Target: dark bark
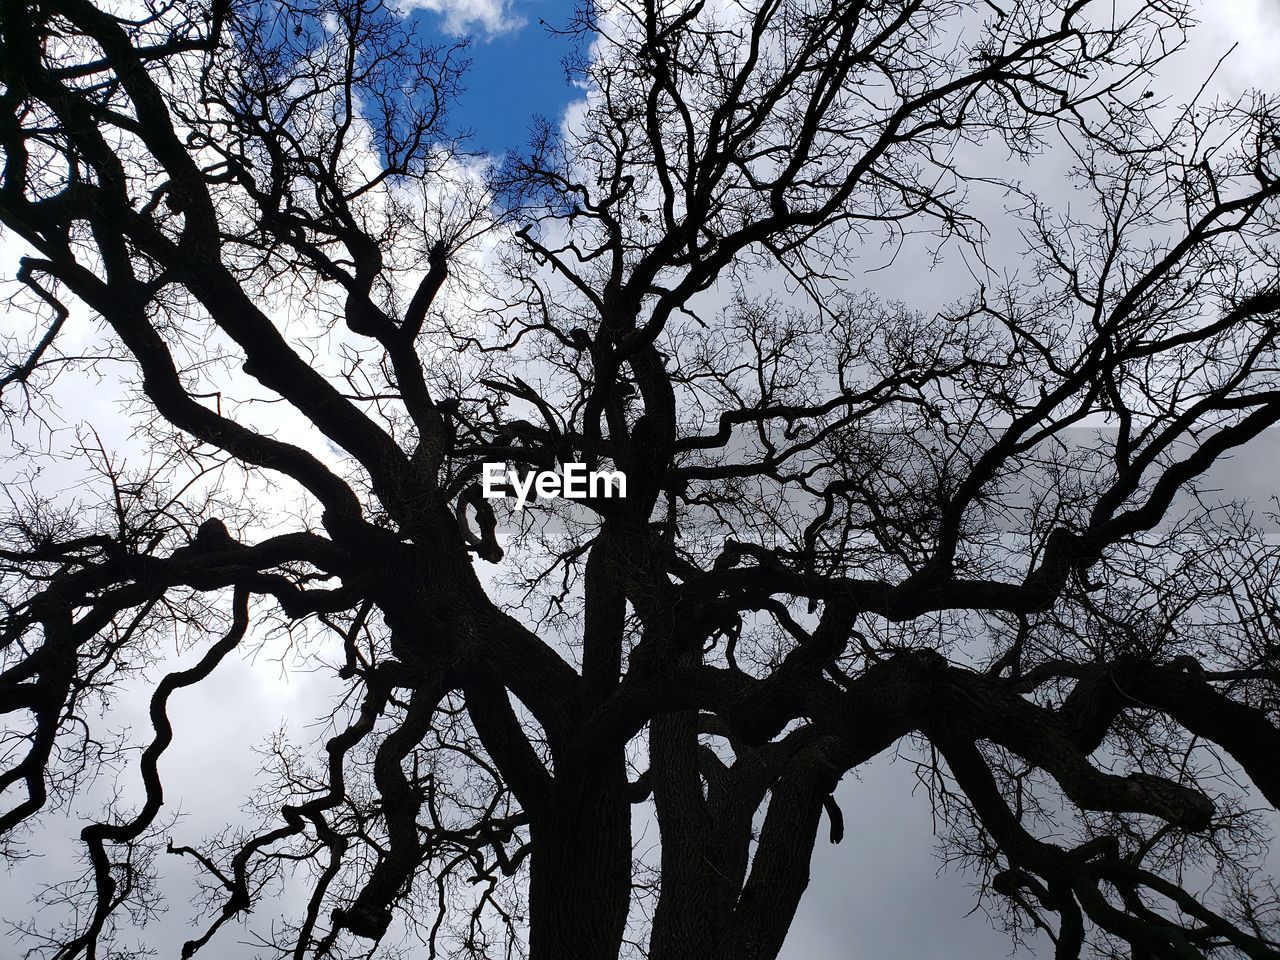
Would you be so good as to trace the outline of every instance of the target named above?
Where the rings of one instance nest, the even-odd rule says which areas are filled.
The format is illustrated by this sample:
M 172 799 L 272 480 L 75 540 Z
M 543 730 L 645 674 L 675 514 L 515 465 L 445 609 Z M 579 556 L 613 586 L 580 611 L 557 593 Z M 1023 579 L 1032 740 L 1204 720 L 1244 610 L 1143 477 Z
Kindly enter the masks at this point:
M 534 846 L 529 873 L 529 952 L 531 960 L 551 960 L 562 957 L 578 960 L 612 960 L 619 955 L 631 896 L 631 814 L 622 754 L 619 750 L 612 758 L 596 757 L 588 770 L 566 770 L 559 773 L 546 810 L 531 822 L 530 841 Z

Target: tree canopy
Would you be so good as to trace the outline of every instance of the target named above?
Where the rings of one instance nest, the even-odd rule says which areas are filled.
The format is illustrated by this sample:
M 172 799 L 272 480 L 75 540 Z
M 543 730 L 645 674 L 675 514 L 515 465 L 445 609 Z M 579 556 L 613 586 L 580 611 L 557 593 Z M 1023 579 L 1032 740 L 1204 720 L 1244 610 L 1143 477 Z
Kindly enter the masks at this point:
M 0 5 L 0 222 L 14 258 L 0 401 L 14 446 L 0 555 L 0 850 L 18 862 L 32 836 L 64 826 L 96 772 L 120 777 L 117 798 L 75 825 L 87 870 L 53 892 L 64 908 L 53 922 L 12 915 L 40 957 L 132 957 L 120 920 L 143 921 L 159 907 L 159 872 L 181 862 L 202 884 L 184 957 L 220 951 L 249 924 L 265 957 L 391 957 L 407 936 L 433 956 L 546 960 L 773 960 L 808 884 L 813 847 L 844 833 L 835 789 L 845 775 L 895 748 L 918 764 L 949 857 L 972 872 L 991 911 L 1059 958 L 1280 957 L 1280 897 L 1256 865 L 1280 801 L 1279 557 L 1261 514 L 1209 495 L 1210 470 L 1280 422 L 1280 115 L 1273 95 L 1182 101 L 1160 93 L 1194 18 L 1180 0 L 620 0 L 585 4 L 567 25 L 583 101 L 502 160 L 470 154 L 452 107 L 465 80 L 466 45 L 435 41 L 381 0 L 5 0 Z M 318 741 L 276 739 L 262 788 L 216 837 L 182 836 L 160 761 L 184 748 L 169 703 L 265 635 L 283 636 L 336 690 Z M 482 496 L 485 463 L 543 472 L 571 463 L 626 474 L 626 496 L 515 503 Z M 54 427 L 76 419 L 74 385 L 93 375 L 124 390 L 124 449 Z M 868 264 L 896 249 L 917 260 L 919 303 L 877 296 Z M 70 493 L 21 482 L 24 468 L 75 456 L 95 477 Z M 102 721 L 104 705 L 145 690 L 152 729 L 124 741 Z M 992 235 L 1023 237 L 1017 270 L 987 260 Z M 931 273 L 963 258 L 973 283 L 926 291 Z M 256 925 L 280 889 L 301 890 L 282 920 Z M 657 824 L 658 848 L 637 846 L 635 816 Z M 1046 168 L 1071 200 L 1028 186 Z

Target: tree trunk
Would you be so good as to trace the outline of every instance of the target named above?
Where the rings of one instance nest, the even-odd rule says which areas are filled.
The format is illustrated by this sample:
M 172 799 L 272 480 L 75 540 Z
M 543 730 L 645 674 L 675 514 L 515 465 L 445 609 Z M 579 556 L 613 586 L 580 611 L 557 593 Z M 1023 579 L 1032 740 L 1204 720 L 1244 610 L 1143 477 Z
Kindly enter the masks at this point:
M 617 960 L 624 932 L 631 891 L 631 857 L 630 807 L 626 793 L 626 769 L 622 751 L 584 768 L 559 772 L 547 807 L 532 821 L 529 898 L 530 960 Z

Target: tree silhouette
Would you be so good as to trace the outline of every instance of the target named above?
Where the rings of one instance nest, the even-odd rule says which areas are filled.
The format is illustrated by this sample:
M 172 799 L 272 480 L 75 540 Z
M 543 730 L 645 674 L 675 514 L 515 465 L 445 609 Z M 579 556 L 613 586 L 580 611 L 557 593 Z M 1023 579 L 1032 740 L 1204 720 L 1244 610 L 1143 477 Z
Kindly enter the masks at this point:
M 100 478 L 73 498 L 13 493 L 5 521 L 0 830 L 10 855 L 112 763 L 135 786 L 80 831 L 89 871 L 59 891 L 70 919 L 52 932 L 18 918 L 45 957 L 125 956 L 117 920 L 157 909 L 157 854 L 177 855 L 203 878 L 203 918 L 181 955 L 221 944 L 280 883 L 306 887 L 296 914 L 260 933 L 267 956 L 372 956 L 408 923 L 441 955 L 562 960 L 774 958 L 806 888 L 814 843 L 844 832 L 834 792 L 843 775 L 894 747 L 915 758 L 945 835 L 944 855 L 967 862 L 1016 935 L 1041 930 L 1059 957 L 1280 957 L 1276 891 L 1247 869 L 1267 831 L 1253 807 L 1280 804 L 1275 550 L 1246 511 L 1196 497 L 1209 468 L 1280 420 L 1279 114 L 1268 98 L 1176 107 L 1152 88 L 1192 21 L 1181 2 L 776 0 L 590 5 L 573 20 L 586 105 L 562 126 L 543 123 L 527 151 L 488 168 L 460 150 L 448 109 L 464 79 L 465 48 L 428 45 L 381 0 L 176 0 L 103 9 L 86 0 L 5 0 L 0 6 L 0 219 L 20 250 L 2 401 L 15 436 L 43 420 L 72 370 L 106 371 L 131 391 L 121 418 L 150 449 L 145 468 L 83 435 L 77 449 Z M 341 687 L 317 751 L 278 738 L 256 815 L 211 838 L 170 837 L 160 758 L 183 747 L 168 702 L 269 630 L 286 632 Z M 862 254 L 893 244 L 979 260 L 989 231 L 972 197 L 998 193 L 1028 245 L 1021 270 L 919 308 L 867 294 Z M 569 462 L 626 472 L 626 498 L 538 499 L 522 510 L 479 494 L 484 463 L 547 471 Z M 133 767 L 94 712 L 144 684 L 152 729 Z M 1067 156 L 1078 201 L 1059 210 L 1018 183 L 1019 171 Z M 658 860 L 633 847 L 634 807 L 657 820 Z M 178 670 L 162 651 L 174 636 L 193 660 Z

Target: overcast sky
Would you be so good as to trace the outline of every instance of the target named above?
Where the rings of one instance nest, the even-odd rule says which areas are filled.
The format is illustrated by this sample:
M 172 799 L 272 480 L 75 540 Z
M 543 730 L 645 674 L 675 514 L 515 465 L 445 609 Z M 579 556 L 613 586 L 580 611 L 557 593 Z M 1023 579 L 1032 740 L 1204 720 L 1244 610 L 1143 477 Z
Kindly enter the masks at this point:
M 1002 957 L 1010 952 L 1010 942 L 978 912 L 969 878 L 954 871 L 938 876 L 928 799 L 916 787 L 911 764 L 885 756 L 847 778 L 838 796 L 846 818 L 846 839 L 837 847 L 821 842 L 815 854 L 812 883 L 784 951 L 784 960 L 906 958 Z M 281 651 L 267 647 L 254 659 L 224 664 L 209 681 L 175 695 L 170 711 L 177 736 L 162 765 L 169 795 L 185 813 L 174 838 L 196 838 L 234 820 L 260 763 L 253 751 L 285 718 L 300 735 L 315 736 L 308 727 L 333 688 L 323 674 L 287 671 L 271 659 Z M 583 92 L 566 84 L 559 60 L 570 50 L 565 40 L 549 37 L 538 21 L 561 23 L 571 14 L 571 0 L 428 0 L 413 4 L 421 28 L 447 40 L 453 32 L 472 33 L 472 66 L 455 121 L 472 130 L 475 149 L 495 153 L 523 144 L 535 113 L 556 120 Z M 1218 74 L 1219 89 L 1228 94 L 1251 85 L 1280 86 L 1280 0 L 1219 0 L 1206 6 L 1191 50 L 1167 78 L 1171 93 L 1192 89 L 1233 42 L 1240 46 Z M 40 884 L 65 879 L 76 848 L 73 826 L 49 817 L 31 847 L 43 854 L 0 876 L 0 916 L 17 921 L 27 917 L 30 893 Z M 1280 445 L 1270 436 L 1224 471 L 1223 484 L 1261 500 L 1273 494 L 1272 478 L 1280 475 Z M 167 960 L 187 936 L 185 894 L 190 879 L 182 864 L 170 864 L 164 880 L 173 904 L 168 914 L 144 934 Z M 908 256 L 868 282 L 887 296 L 920 297 L 922 290 L 920 269 Z M 83 392 L 64 401 L 68 416 L 88 415 L 97 404 L 97 423 L 111 422 L 113 410 L 102 392 Z M 927 279 L 941 301 L 952 299 L 971 282 L 960 264 L 955 263 Z M 144 694 L 123 702 L 111 722 L 146 733 Z M 234 947 L 237 931 L 227 929 L 208 955 L 234 960 L 256 956 L 251 946 Z M 0 930 L 0 960 L 17 955 L 13 939 Z M 99 796 L 113 784 L 99 783 Z

